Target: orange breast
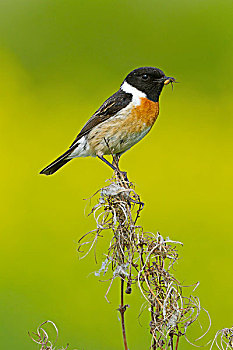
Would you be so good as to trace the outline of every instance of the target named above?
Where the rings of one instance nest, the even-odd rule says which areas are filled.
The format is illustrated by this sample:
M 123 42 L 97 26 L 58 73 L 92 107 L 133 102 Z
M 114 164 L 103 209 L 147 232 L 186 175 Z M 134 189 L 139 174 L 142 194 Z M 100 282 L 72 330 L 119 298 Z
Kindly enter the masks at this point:
M 118 118 L 111 118 L 93 128 L 88 135 L 88 140 L 90 149 L 90 153 L 94 155 L 98 154 L 99 155 L 110 154 L 109 148 L 106 145 L 105 138 L 108 140 L 109 146 L 115 154 L 124 152 L 142 139 L 150 130 L 157 118 L 159 113 L 159 103 L 151 101 L 146 98 L 141 98 L 141 103 L 133 108 L 124 115 L 123 114 Z
M 152 127 L 157 118 L 159 114 L 159 102 L 154 102 L 145 98 L 141 98 L 141 102 L 139 106 L 137 106 L 132 109 L 131 114 L 127 121 L 128 123 L 132 123 L 131 127 L 135 129 L 135 131 L 139 131 L 139 132 L 146 128 L 151 127 Z

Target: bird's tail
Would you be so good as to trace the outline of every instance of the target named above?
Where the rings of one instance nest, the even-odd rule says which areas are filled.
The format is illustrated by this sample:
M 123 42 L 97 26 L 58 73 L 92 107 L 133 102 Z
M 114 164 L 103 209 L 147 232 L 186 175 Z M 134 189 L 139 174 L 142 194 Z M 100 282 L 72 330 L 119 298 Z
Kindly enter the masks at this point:
M 43 169 L 40 173 L 41 174 L 50 175 L 54 173 L 58 170 L 73 158 L 67 158 L 70 154 L 72 151 L 73 150 L 68 150 L 49 165 Z

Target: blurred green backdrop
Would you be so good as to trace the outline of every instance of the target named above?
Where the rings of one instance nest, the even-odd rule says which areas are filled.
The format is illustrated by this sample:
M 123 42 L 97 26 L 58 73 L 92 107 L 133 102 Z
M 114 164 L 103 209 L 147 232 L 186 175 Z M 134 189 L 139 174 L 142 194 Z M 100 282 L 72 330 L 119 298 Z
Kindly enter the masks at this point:
M 173 92 L 169 86 L 162 92 L 160 116 L 153 130 L 143 141 L 122 157 L 121 166 L 135 183 L 146 205 L 140 222 L 146 229 L 183 242 L 182 258 L 176 268 L 178 277 L 186 283 L 201 281 L 197 294 L 203 306 L 210 312 L 213 325 L 208 339 L 220 328 L 233 326 L 232 274 L 232 231 L 233 227 L 232 200 L 233 189 L 232 174 L 233 125 L 232 114 L 232 1 L 198 0 L 157 1 L 153 0 L 114 1 L 42 0 L 1 0 L 0 5 L 0 65 L 1 157 L 1 279 L 1 319 L 0 336 L 2 349 L 32 349 L 36 347 L 27 336 L 27 330 L 34 330 L 40 322 L 51 319 L 58 325 L 60 332 L 59 344 L 70 343 L 70 349 L 105 350 L 122 348 L 120 325 L 117 316 L 119 281 L 115 281 L 109 296 L 112 304 L 107 304 L 104 297 L 108 284 L 100 283 L 92 272 L 99 269 L 95 264 L 93 254 L 80 262 L 76 250 L 76 242 L 81 235 L 94 227 L 94 222 L 83 213 L 86 203 L 82 199 L 91 196 L 111 175 L 110 169 L 96 159 L 81 159 L 73 161 L 53 177 L 38 176 L 39 171 L 68 147 L 84 123 L 106 98 L 116 91 L 127 73 L 137 67 L 147 65 L 159 67 L 179 81 Z M 149 349 L 148 319 L 143 320 L 139 326 L 138 315 L 142 299 L 136 291 L 127 301 L 131 306 L 126 315 L 129 347 L 136 350 Z M 191 339 L 200 334 L 200 329 L 188 332 Z M 182 349 L 191 349 L 190 344 L 183 342 Z

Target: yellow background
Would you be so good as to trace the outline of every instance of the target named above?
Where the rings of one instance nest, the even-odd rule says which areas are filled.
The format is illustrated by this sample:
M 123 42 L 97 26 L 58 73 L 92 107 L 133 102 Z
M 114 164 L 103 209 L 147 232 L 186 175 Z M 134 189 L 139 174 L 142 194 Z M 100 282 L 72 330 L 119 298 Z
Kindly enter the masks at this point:
M 92 272 L 100 268 L 101 254 L 109 239 L 108 235 L 98 249 L 98 265 L 95 265 L 93 253 L 83 260 L 78 259 L 76 241 L 86 232 L 94 227 L 94 222 L 83 213 L 86 203 L 82 200 L 95 192 L 112 174 L 106 166 L 96 159 L 78 159 L 71 162 L 51 178 L 39 175 L 39 171 L 67 148 L 86 121 L 105 99 L 115 92 L 128 72 L 137 67 L 147 65 L 159 67 L 179 81 L 172 93 L 171 86 L 165 87 L 160 100 L 160 115 L 153 129 L 147 137 L 122 157 L 121 168 L 127 171 L 146 205 L 140 221 L 144 228 L 183 242 L 185 247 L 180 249 L 181 259 L 176 268 L 176 276 L 186 284 L 201 281 L 197 292 L 202 304 L 210 313 L 213 325 L 207 340 L 219 329 L 233 325 L 232 271 L 233 215 L 232 211 L 233 173 L 232 152 L 233 147 L 232 92 L 232 2 L 227 0 L 186 1 L 126 0 L 109 1 L 105 0 L 84 1 L 70 0 L 1 0 L 0 5 L 0 102 L 1 124 L 1 249 L 0 260 L 1 348 L 26 350 L 36 348 L 27 335 L 27 330 L 34 330 L 39 323 L 49 318 L 56 323 L 60 331 L 59 345 L 70 342 L 70 349 L 115 350 L 122 349 L 120 326 L 116 312 L 119 302 L 119 281 L 115 281 L 109 295 L 110 305 L 103 298 L 109 284 L 99 282 Z M 138 316 L 142 298 L 136 289 L 127 301 L 130 305 L 126 315 L 129 349 L 149 349 L 148 317 L 143 316 L 139 326 Z M 188 332 L 192 340 L 202 332 L 196 328 Z M 189 345 L 184 341 L 181 349 L 191 349 Z

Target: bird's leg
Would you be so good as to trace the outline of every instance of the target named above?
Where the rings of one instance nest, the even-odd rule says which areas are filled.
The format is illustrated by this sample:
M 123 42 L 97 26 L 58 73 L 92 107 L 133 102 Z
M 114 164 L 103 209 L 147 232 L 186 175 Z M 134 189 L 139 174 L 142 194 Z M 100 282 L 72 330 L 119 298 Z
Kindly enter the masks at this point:
M 125 172 L 120 171 L 119 166 L 119 161 L 121 154 L 113 154 L 113 152 L 110 147 L 109 143 L 105 137 L 104 140 L 109 150 L 111 155 L 112 155 L 113 161 L 111 165 L 110 164 L 103 156 L 97 156 L 112 168 L 112 169 L 120 175 L 122 175 L 123 179 L 125 182 L 129 182 L 127 175 L 127 173 Z
M 118 154 L 114 154 L 116 155 L 112 154 L 112 158 L 113 158 L 112 164 L 116 166 L 116 167 L 119 171 L 120 173 L 119 164 L 120 156 L 122 155 Z
M 113 160 L 112 164 L 116 164 L 115 165 L 119 172 L 120 173 L 122 174 L 124 181 L 129 182 L 127 175 L 127 172 L 121 171 L 119 168 L 119 162 L 121 155 L 120 153 L 113 155 L 112 153 Z
M 109 162 L 102 156 L 97 155 L 97 157 L 101 160 L 106 164 L 109 166 L 110 166 L 111 169 L 115 171 L 119 171 L 118 170 L 114 165 Z
M 127 172 L 121 171 L 119 168 L 119 161 L 121 156 L 122 155 L 118 153 L 118 154 L 113 155 L 112 153 L 113 160 L 112 164 L 116 164 L 115 165 L 118 170 L 120 174 L 122 174 L 124 181 L 129 182 L 127 175 Z
M 109 140 L 107 140 L 104 136 L 104 140 L 106 144 L 106 146 L 107 146 L 109 150 L 111 155 L 112 155 L 113 161 L 112 160 L 112 165 L 116 171 L 116 168 L 120 173 L 119 167 L 118 165 L 119 161 L 116 154 L 114 156 L 112 149 L 111 149 L 109 144 Z
M 109 142 L 105 137 L 104 140 L 109 150 L 111 155 L 112 155 L 113 160 L 111 166 L 111 167 L 114 171 L 119 173 L 120 174 L 121 172 L 119 168 L 119 158 L 121 157 L 116 154 L 113 154 L 113 152 L 111 148 L 110 147 Z M 102 157 L 103 159 L 102 160 L 107 164 L 110 166 L 110 163 L 103 158 L 103 156 Z M 99 158 L 101 159 L 100 156 Z

